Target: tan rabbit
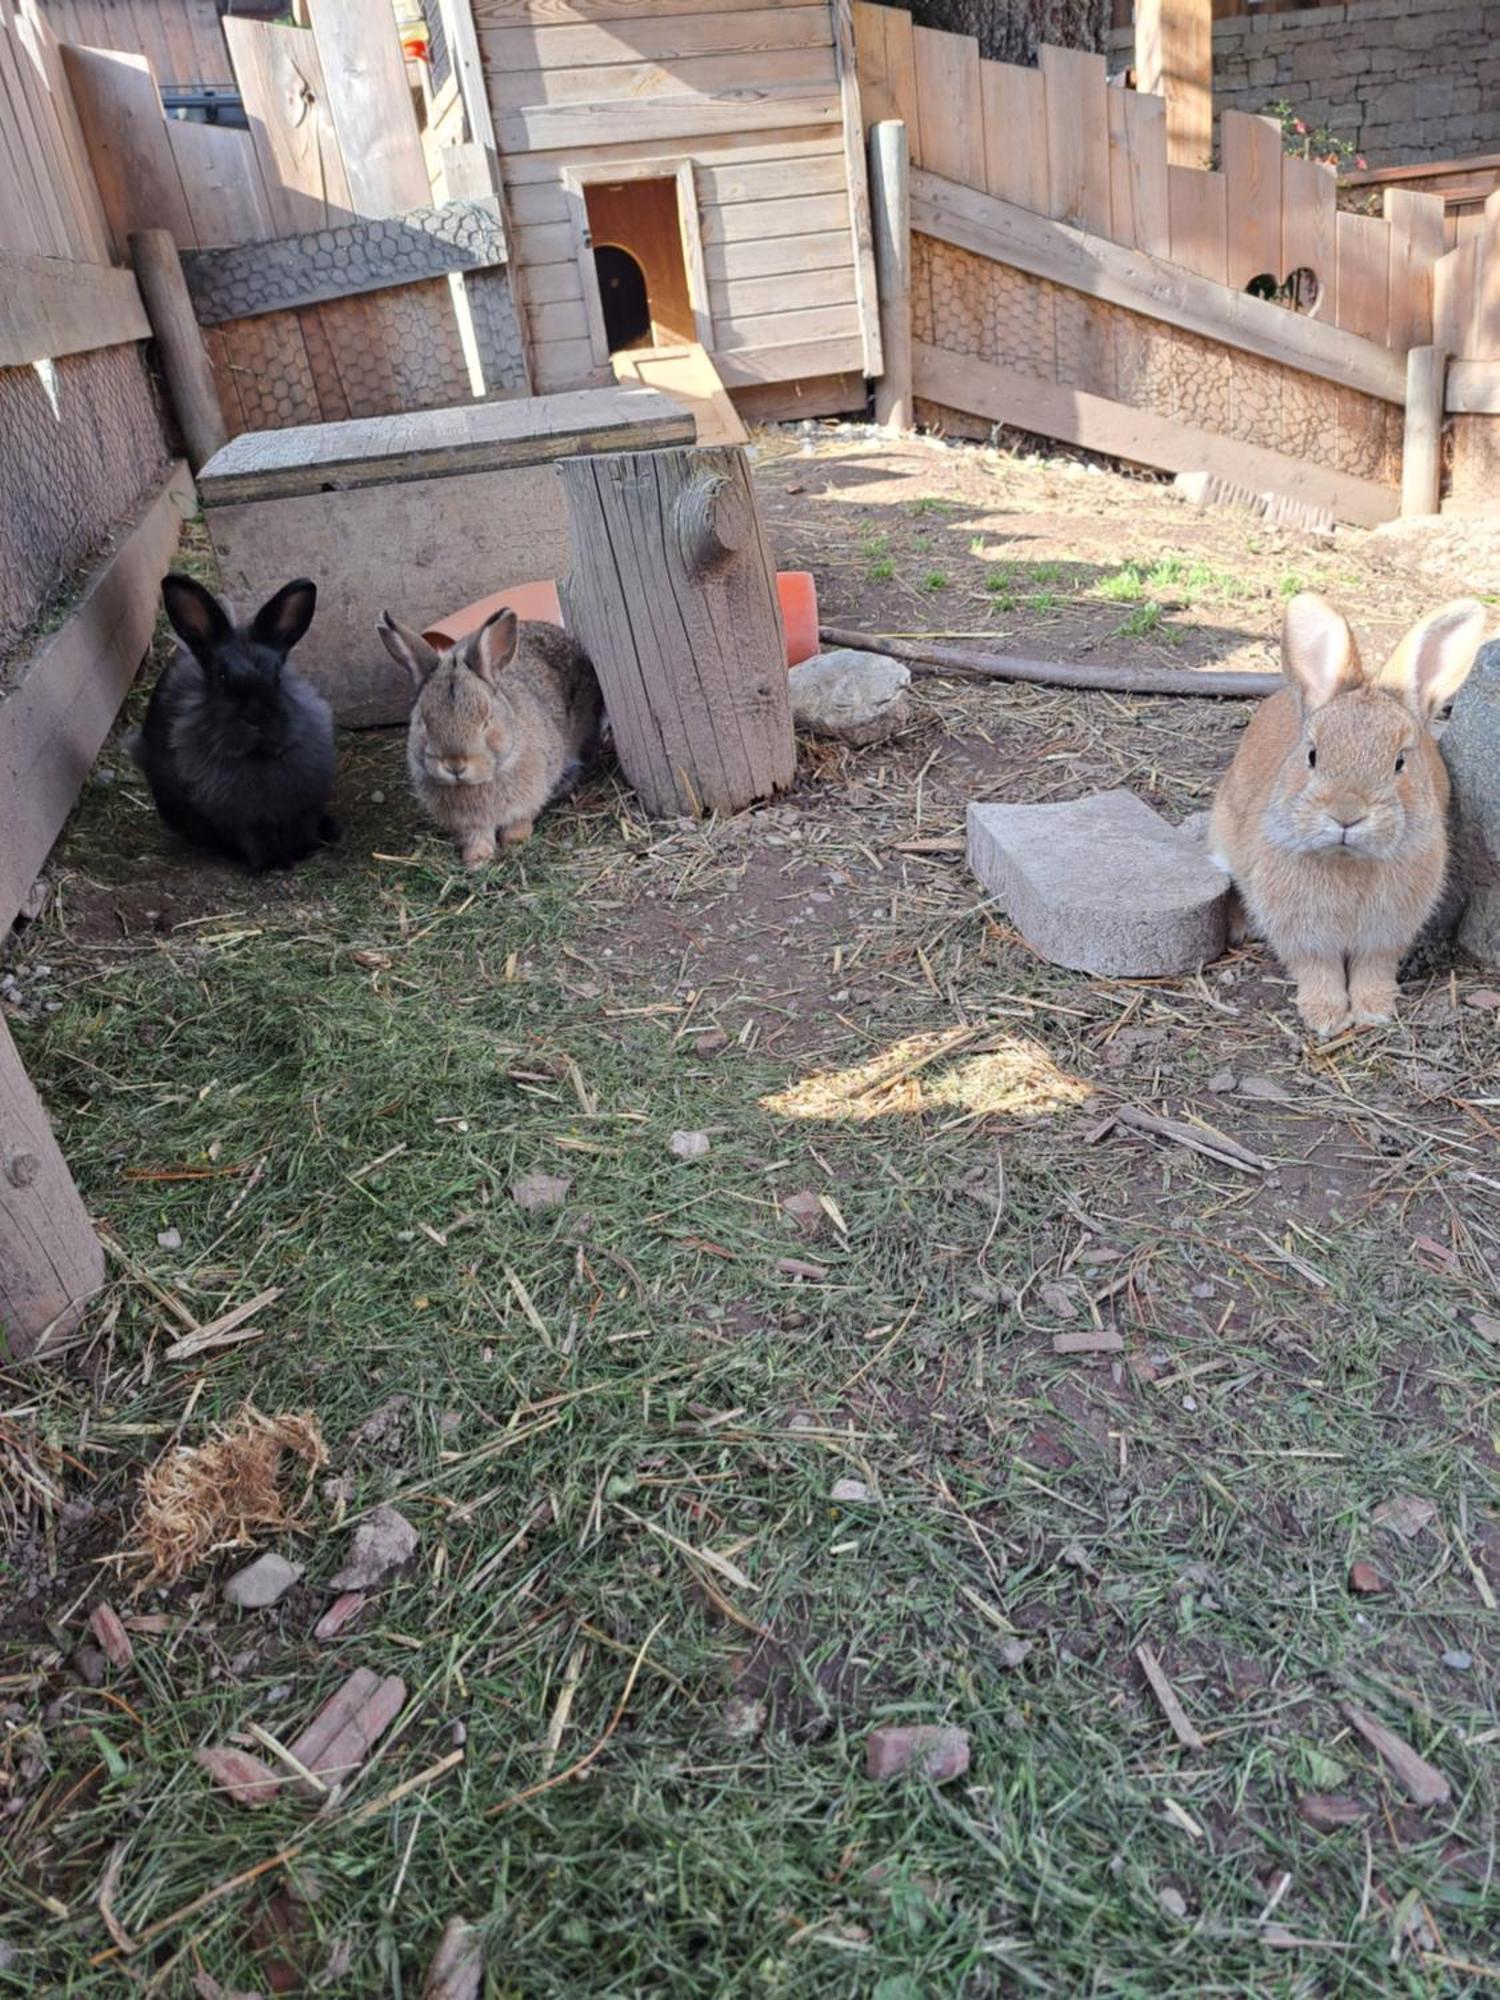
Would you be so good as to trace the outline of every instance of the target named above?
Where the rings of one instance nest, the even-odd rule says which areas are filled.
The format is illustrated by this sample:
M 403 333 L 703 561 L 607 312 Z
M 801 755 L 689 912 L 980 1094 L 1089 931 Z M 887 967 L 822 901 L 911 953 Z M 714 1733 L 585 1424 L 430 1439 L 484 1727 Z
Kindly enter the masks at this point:
M 574 641 L 553 624 L 519 620 L 504 608 L 443 654 L 385 613 L 377 628 L 389 654 L 410 673 L 418 692 L 408 731 L 408 765 L 415 795 L 430 818 L 457 837 L 465 865 L 476 868 L 495 857 L 497 836 L 507 845 L 528 840 L 542 808 L 566 790 L 598 745 L 603 700 L 591 662 Z
M 1289 601 L 1283 627 L 1283 670 L 1290 685 L 1265 701 L 1253 717 L 1214 799 L 1209 834 L 1211 857 L 1232 875 L 1251 925 L 1261 932 L 1296 981 L 1298 1010 L 1307 1027 L 1323 1038 L 1351 1025 L 1377 1025 L 1393 1018 L 1398 966 L 1440 898 L 1447 862 L 1448 773 L 1430 731 L 1433 719 L 1466 679 L 1484 634 L 1487 613 L 1475 599 L 1456 599 L 1412 628 L 1378 672 L 1365 674 L 1347 621 L 1322 598 L 1307 592 Z

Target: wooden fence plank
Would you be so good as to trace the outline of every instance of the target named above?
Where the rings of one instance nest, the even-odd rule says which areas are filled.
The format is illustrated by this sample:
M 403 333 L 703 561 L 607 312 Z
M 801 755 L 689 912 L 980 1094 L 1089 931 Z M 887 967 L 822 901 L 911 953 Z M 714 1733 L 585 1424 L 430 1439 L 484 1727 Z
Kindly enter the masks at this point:
M 885 7 L 872 0 L 854 0 L 852 15 L 858 73 L 865 121 L 869 124 L 900 117 L 896 97 L 886 64 Z
M 1389 326 L 1389 274 L 1390 248 L 1388 227 L 1379 218 L 1343 210 L 1338 214 L 1336 234 L 1338 273 L 1338 326 L 1347 331 L 1385 344 Z
M 1474 358 L 1474 310 L 1480 237 L 1472 234 L 1461 241 L 1438 261 L 1434 269 L 1433 343 L 1457 358 Z
M 118 255 L 128 255 L 128 235 L 135 229 L 166 228 L 182 249 L 198 247 L 191 217 L 168 137 L 156 83 L 145 57 L 68 46 L 63 49 L 64 66 L 88 146 L 89 156 Z
M 105 265 L 86 264 L 0 249 L 0 368 L 17 367 L 150 337 L 150 325 L 132 272 Z
M 316 42 L 309 31 L 232 17 L 225 20 L 225 30 L 259 165 L 274 234 L 296 234 L 347 218 L 353 212 L 343 162 L 329 109 Z
M 878 9 L 885 17 L 885 67 L 895 107 L 894 114 L 907 123 L 910 159 L 913 166 L 920 164 L 922 138 L 920 101 L 917 87 L 913 24 L 909 13 L 899 8 L 883 6 Z
M 1473 356 L 1486 359 L 1500 357 L 1500 188 L 1486 199 L 1476 258 Z
M 252 136 L 245 130 L 174 120 L 167 125 L 169 143 L 179 172 L 199 249 L 225 247 L 263 240 L 275 235 Z
M 1110 176 L 1106 70 L 1103 57 L 1044 44 L 1040 51 L 1040 68 L 1045 81 L 1050 213 L 1059 220 L 1107 237 L 1111 219 Z
M 1397 515 L 1400 501 L 1394 489 L 1291 458 L 1272 450 L 1215 435 L 1190 424 L 914 342 L 916 396 L 1117 457 L 1169 471 L 1207 470 L 1243 487 L 1276 492 L 1333 512 L 1338 519 L 1370 527 Z
M 0 19 L 0 127 L 5 129 L 15 186 L 38 250 L 63 257 L 72 253 L 73 239 L 68 212 L 55 187 L 49 148 L 45 144 L 38 114 L 35 72 L 15 26 Z
M 1228 265 L 1227 283 L 1241 290 L 1253 279 L 1265 275 L 1277 286 L 1286 274 L 1281 270 L 1282 140 L 1279 124 L 1273 119 L 1225 110 L 1221 123 L 1221 148 L 1225 173 Z
M 36 0 L 25 0 L 17 17 L 20 38 L 31 59 L 39 92 L 44 95 L 46 113 L 54 138 L 54 157 L 62 193 L 72 221 L 72 256 L 86 262 L 107 263 L 111 253 L 110 233 L 72 96 L 65 75 L 57 37 L 39 11 Z
M 1429 344 L 1432 336 L 1432 269 L 1444 248 L 1444 207 L 1441 197 L 1395 186 L 1384 191 L 1383 206 L 1390 237 L 1389 292 L 1389 344 L 1400 351 Z
M 1168 258 L 1171 244 L 1165 101 L 1158 96 L 1134 91 L 1117 91 L 1110 94 L 1123 98 L 1126 142 L 1128 146 L 1132 209 L 1138 247 L 1151 255 Z
M 1138 0 L 1135 10 L 1135 66 L 1138 91 L 1164 96 L 1168 157 L 1171 164 L 1192 168 L 1206 168 L 1212 153 L 1212 7 L 1209 0 Z
M 1227 280 L 1227 206 L 1224 176 L 1214 171 L 1172 165 L 1168 167 L 1171 261 L 1201 277 L 1223 285 Z
M 913 30 L 915 72 L 923 136 L 923 164 L 932 171 L 969 186 L 983 186 L 985 175 L 984 117 L 980 89 L 978 43 L 974 37 L 919 27 Z
M 385 217 L 428 202 L 430 185 L 390 0 L 324 0 L 313 12 L 313 31 L 323 72 L 324 86 L 347 177 L 352 209 L 363 216 Z
M 1337 325 L 1337 262 L 1336 239 L 1337 177 L 1334 170 L 1310 160 L 1287 156 L 1282 163 L 1282 197 L 1280 275 L 1284 281 L 1298 270 L 1311 270 L 1317 282 L 1318 294 L 1311 308 L 1312 315 L 1326 324 Z
M 984 185 L 990 193 L 1038 213 L 1049 213 L 1049 194 L 1045 82 L 1040 71 L 982 59 L 980 69 L 985 158 Z
M 924 170 L 912 176 L 912 229 L 1024 271 L 1095 300 L 1113 304 L 1375 398 L 1401 404 L 1405 393 L 1405 360 L 1374 341 L 1356 337 L 1167 263 L 937 178 Z
M 865 128 L 861 110 L 850 0 L 831 0 L 835 51 L 843 109 L 842 125 L 856 292 L 864 345 L 865 374 L 878 378 L 883 363 L 865 142 Z M 708 314 L 701 245 L 696 224 L 698 206 L 694 191 L 694 168 L 687 163 L 679 203 L 683 218 L 693 224 L 690 240 L 685 232 L 684 248 L 696 252 L 698 272 L 689 271 L 690 284 L 697 277 L 698 339 L 706 345 L 712 345 L 712 322 Z

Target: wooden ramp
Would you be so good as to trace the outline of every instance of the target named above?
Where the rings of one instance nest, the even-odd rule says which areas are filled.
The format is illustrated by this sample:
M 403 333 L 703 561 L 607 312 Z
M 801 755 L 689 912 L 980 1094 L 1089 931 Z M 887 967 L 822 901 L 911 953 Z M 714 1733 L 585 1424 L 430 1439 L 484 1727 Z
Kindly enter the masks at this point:
M 678 346 L 637 348 L 616 352 L 612 357 L 616 378 L 622 383 L 636 383 L 656 389 L 686 407 L 696 419 L 698 445 L 745 445 L 749 437 L 708 354 L 700 344 L 690 343 Z

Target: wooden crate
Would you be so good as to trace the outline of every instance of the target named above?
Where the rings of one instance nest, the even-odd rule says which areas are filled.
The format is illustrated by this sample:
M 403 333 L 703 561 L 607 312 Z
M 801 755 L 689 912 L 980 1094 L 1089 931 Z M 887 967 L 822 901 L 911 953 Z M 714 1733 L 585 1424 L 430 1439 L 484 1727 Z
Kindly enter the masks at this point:
M 326 694 L 343 725 L 372 726 L 404 721 L 411 707 L 412 687 L 376 638 L 376 621 L 384 609 L 421 631 L 455 609 L 512 583 L 559 578 L 568 562 L 567 511 L 555 463 L 558 459 L 694 442 L 694 420 L 686 410 L 652 389 L 615 388 L 240 435 L 204 466 L 198 487 L 226 592 L 243 610 L 251 607 L 294 575 L 310 575 L 320 587 L 317 615 L 295 661 Z

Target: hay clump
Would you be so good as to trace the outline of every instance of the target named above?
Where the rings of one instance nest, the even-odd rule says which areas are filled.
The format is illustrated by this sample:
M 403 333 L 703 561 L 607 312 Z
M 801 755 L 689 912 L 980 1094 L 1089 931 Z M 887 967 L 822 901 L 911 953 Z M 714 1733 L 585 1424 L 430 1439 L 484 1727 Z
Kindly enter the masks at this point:
M 254 1544 L 255 1532 L 297 1526 L 315 1475 L 329 1457 L 317 1419 L 311 1412 L 268 1416 L 247 1402 L 210 1442 L 195 1446 L 172 1445 L 145 1472 L 133 1546 L 127 1557 L 150 1563 L 150 1579 L 173 1582 L 213 1554 Z M 289 1504 L 283 1490 L 283 1464 L 288 1453 L 307 1469 L 302 1494 Z
M 65 1454 L 42 1435 L 30 1408 L 0 1412 L 0 1546 L 8 1546 L 39 1517 L 54 1515 L 64 1498 L 61 1476 Z

